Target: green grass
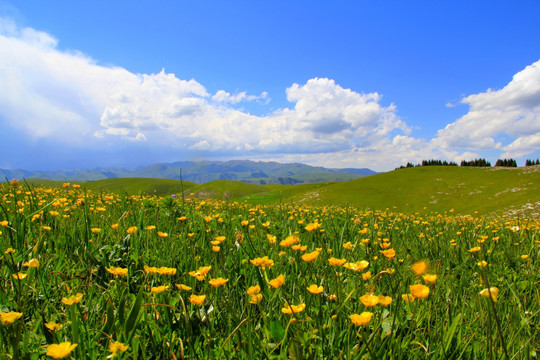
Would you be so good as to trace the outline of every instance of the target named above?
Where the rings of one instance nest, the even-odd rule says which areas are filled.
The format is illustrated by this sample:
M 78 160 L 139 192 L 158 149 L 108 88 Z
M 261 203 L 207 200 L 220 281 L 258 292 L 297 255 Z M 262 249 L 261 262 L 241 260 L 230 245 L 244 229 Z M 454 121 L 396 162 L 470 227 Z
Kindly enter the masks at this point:
M 453 209 L 457 214 L 486 215 L 512 215 L 519 211 L 520 216 L 540 217 L 540 166 L 520 168 L 482 168 L 432 166 L 401 169 L 345 182 L 327 182 L 291 185 L 258 185 L 229 180 L 219 180 L 203 184 L 184 182 L 185 194 L 194 193 L 196 197 L 238 201 L 247 201 L 254 204 L 286 204 L 297 203 L 311 205 L 349 205 L 364 209 L 390 209 L 406 213 L 424 213 L 437 212 L 442 213 Z M 124 178 L 78 183 L 88 189 L 96 191 L 108 190 L 117 193 L 167 195 L 180 192 L 180 182 L 175 180 L 144 178 Z M 31 183 L 49 186 L 59 186 L 62 182 L 29 179 Z
M 119 342 L 127 347 L 114 358 L 122 359 L 411 359 L 512 359 L 535 358 L 540 347 L 540 303 L 539 280 L 540 220 L 498 218 L 464 217 L 453 214 L 413 215 L 390 211 L 374 211 L 333 205 L 313 206 L 298 202 L 264 206 L 234 201 L 187 199 L 109 193 L 70 187 L 34 188 L 2 184 L 0 194 L 0 359 L 43 359 L 51 344 L 66 342 L 77 344 L 69 356 L 78 359 L 103 359 L 112 355 L 110 345 Z M 276 192 L 290 190 L 290 198 L 332 188 L 334 183 L 271 189 Z M 369 320 L 362 325 L 353 324 L 354 314 L 368 313 Z M 499 289 L 497 298 L 482 296 L 484 289 L 495 287 Z M 372 295 L 390 297 L 390 302 L 379 306 L 373 299 Z M 216 193 L 236 184 L 214 183 Z M 425 273 L 415 273 L 419 259 L 426 263 Z M 247 291 L 253 286 L 259 286 L 257 302 Z M 226 279 L 222 286 L 213 286 L 210 279 Z M 300 312 L 288 314 L 289 305 L 299 306 Z M 283 276 L 284 282 L 278 285 L 270 280 Z M 307 288 L 320 287 L 323 291 L 315 294 Z M 126 275 L 115 275 L 117 268 L 125 269 Z M 200 304 L 193 295 L 206 295 Z M 51 322 L 62 326 L 51 330 Z
M 180 180 L 147 178 L 117 178 L 113 179 L 106 179 L 86 182 L 76 181 L 68 182 L 71 184 L 79 184 L 83 188 L 97 192 L 104 191 L 108 191 L 119 194 L 126 193 L 133 195 L 144 193 L 151 195 L 164 196 L 162 195 L 180 194 L 182 188 Z M 28 179 L 27 182 L 35 186 L 55 187 L 60 186 L 67 182 L 61 181 L 48 180 L 40 179 Z M 199 184 L 183 181 L 183 189 L 185 192 Z

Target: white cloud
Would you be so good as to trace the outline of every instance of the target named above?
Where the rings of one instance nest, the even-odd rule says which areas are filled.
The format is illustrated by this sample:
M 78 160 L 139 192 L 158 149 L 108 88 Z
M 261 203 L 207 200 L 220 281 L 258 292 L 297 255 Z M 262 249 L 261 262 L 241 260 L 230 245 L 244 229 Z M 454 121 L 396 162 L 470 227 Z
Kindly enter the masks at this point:
M 267 92 L 262 92 L 260 96 L 253 95 L 249 95 L 244 91 L 233 95 L 223 90 L 218 90 L 216 94 L 212 96 L 212 100 L 222 103 L 226 103 L 235 104 L 244 101 L 252 101 L 256 100 L 263 104 L 267 104 L 270 100 Z
M 263 116 L 256 116 L 235 108 L 235 104 L 254 100 L 264 105 L 270 98 L 267 92 L 252 96 L 244 91 L 233 93 L 223 90 L 210 95 L 203 85 L 194 80 L 183 80 L 163 70 L 154 74 L 134 74 L 120 67 L 104 66 L 80 52 L 58 50 L 58 40 L 46 33 L 27 28 L 21 29 L 12 22 L 0 19 L 0 94 L 0 114 L 7 126 L 23 132 L 34 138 L 50 139 L 64 144 L 93 147 L 114 143 L 118 148 L 124 144 L 134 146 L 203 152 L 211 156 L 226 154 L 230 157 L 266 158 L 281 161 L 299 161 L 333 167 L 349 167 L 368 166 L 378 170 L 385 170 L 412 161 L 438 157 L 456 161 L 477 155 L 475 150 L 497 148 L 509 154 L 519 154 L 538 148 L 540 127 L 539 112 L 540 82 L 537 63 L 517 74 L 505 89 L 468 96 L 461 101 L 471 105 L 470 113 L 438 132 L 436 140 L 428 141 L 410 136 L 411 128 L 398 116 L 395 104 L 382 105 L 382 94 L 374 92 L 365 94 L 341 87 L 333 79 L 313 78 L 302 84 L 294 84 L 285 90 L 291 106 Z M 513 138 L 512 144 L 502 144 L 496 136 L 503 133 Z M 473 151 L 457 151 L 458 147 Z
M 470 108 L 469 112 L 455 122 L 438 131 L 438 135 L 433 141 L 433 145 L 444 149 L 461 148 L 476 150 L 501 150 L 506 152 L 501 156 L 524 156 L 540 148 L 539 140 L 540 134 L 540 60 L 514 75 L 510 83 L 500 90 L 494 90 L 488 89 L 486 92 L 470 95 L 462 99 L 462 103 L 469 104 Z M 513 140 L 512 144 L 504 144 L 500 137 Z

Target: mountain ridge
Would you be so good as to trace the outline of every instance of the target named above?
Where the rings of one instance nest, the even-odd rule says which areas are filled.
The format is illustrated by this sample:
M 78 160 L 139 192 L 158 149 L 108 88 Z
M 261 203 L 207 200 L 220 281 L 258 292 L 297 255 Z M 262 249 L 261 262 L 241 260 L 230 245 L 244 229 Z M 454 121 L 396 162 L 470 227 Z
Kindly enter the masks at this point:
M 332 181 L 347 181 L 378 173 L 367 168 L 348 168 L 342 169 L 308 165 L 300 163 L 281 163 L 270 161 L 235 160 L 223 161 L 201 160 L 203 161 L 178 161 L 170 163 L 159 163 L 143 166 L 123 167 L 119 166 L 111 167 L 100 167 L 52 171 L 12 170 L 0 169 L 0 176 L 10 179 L 35 178 L 50 180 L 75 181 L 92 181 L 105 179 L 138 177 L 172 179 L 180 179 L 180 171 L 183 180 L 198 183 L 205 183 L 217 180 L 233 180 L 256 184 L 293 184 Z

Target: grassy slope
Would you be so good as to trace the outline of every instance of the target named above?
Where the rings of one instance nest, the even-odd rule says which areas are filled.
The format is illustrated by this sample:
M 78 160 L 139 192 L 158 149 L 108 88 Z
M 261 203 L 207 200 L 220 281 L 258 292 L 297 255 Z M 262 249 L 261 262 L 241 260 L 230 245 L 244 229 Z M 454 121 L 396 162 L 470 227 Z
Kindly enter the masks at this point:
M 536 203 L 536 212 L 540 211 L 540 167 L 518 168 L 477 168 L 436 166 L 402 169 L 372 176 L 344 183 L 335 183 L 322 189 L 300 194 L 293 200 L 311 203 L 315 201 L 325 204 L 348 204 L 362 208 L 384 209 L 389 208 L 404 212 L 418 212 L 433 211 L 442 212 L 452 209 L 461 214 L 472 214 L 476 211 L 480 214 L 501 213 L 510 209 L 520 208 L 528 203 Z
M 109 191 L 117 193 L 125 193 L 134 194 L 145 193 L 159 195 L 167 195 L 181 192 L 181 184 L 179 180 L 166 179 L 144 178 L 123 178 L 119 179 L 108 179 L 93 181 L 83 182 L 75 181 L 70 183 L 74 184 L 78 184 L 87 189 L 94 191 Z M 44 186 L 49 187 L 58 186 L 62 186 L 63 182 L 50 180 L 36 179 L 27 179 L 28 182 L 36 186 Z M 186 191 L 197 185 L 196 183 L 188 182 L 183 181 L 183 190 Z
M 185 193 L 194 193 L 196 197 L 238 200 L 265 204 L 280 203 L 332 204 L 351 205 L 360 208 L 384 209 L 388 208 L 407 213 L 436 211 L 441 213 L 453 209 L 459 214 L 499 214 L 533 205 L 526 213 L 536 213 L 536 217 L 540 217 L 540 166 L 521 168 L 479 168 L 434 166 L 402 169 L 366 177 L 348 182 L 331 182 L 290 185 L 257 185 L 228 180 L 219 180 L 203 184 L 184 182 Z M 106 190 L 136 194 L 143 192 L 159 195 L 180 193 L 180 184 L 179 180 L 137 178 L 126 178 L 122 179 L 110 179 L 88 182 L 79 182 L 82 186 L 95 191 Z M 30 179 L 29 182 L 51 186 L 61 186 L 62 182 Z

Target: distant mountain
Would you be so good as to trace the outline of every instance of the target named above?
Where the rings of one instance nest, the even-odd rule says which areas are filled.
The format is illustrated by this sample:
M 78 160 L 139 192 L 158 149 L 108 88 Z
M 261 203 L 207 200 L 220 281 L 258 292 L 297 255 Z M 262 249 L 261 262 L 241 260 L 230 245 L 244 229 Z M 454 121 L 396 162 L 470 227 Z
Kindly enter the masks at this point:
M 130 178 L 137 177 L 173 179 L 180 179 L 180 171 L 183 180 L 198 183 L 205 183 L 216 180 L 233 180 L 256 184 L 289 184 L 351 180 L 377 173 L 367 168 L 357 169 L 353 168 L 341 169 L 333 169 L 311 166 L 299 163 L 286 163 L 240 160 L 232 160 L 230 161 L 185 161 L 170 163 L 160 163 L 147 166 L 127 167 L 115 167 L 52 171 L 5 170 L 0 168 L 0 176 L 10 179 L 35 178 L 68 181 L 90 181 L 114 178 Z

